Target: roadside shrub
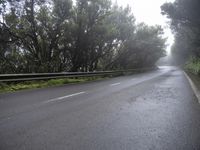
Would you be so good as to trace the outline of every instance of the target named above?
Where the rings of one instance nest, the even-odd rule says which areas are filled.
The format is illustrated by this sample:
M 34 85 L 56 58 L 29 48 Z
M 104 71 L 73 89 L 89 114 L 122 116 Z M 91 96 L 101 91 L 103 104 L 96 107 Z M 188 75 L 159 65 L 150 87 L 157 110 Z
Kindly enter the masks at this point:
M 192 57 L 187 61 L 187 62 L 185 66 L 185 69 L 190 72 L 196 75 L 200 75 L 200 58 Z

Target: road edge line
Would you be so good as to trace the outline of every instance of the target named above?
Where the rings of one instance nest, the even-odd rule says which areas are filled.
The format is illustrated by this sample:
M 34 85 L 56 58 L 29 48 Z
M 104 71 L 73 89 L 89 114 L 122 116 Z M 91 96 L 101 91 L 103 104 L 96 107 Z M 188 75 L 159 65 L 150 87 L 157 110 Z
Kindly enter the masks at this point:
M 200 91 L 192 80 L 185 71 L 184 72 L 183 70 L 184 74 L 188 80 L 193 91 L 198 100 L 199 105 L 200 103 Z

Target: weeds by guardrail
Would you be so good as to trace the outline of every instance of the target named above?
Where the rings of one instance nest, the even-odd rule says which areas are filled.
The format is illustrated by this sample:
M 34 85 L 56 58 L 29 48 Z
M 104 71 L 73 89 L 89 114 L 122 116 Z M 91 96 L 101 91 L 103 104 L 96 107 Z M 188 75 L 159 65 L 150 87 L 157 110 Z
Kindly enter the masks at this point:
M 144 68 L 140 69 L 134 69 L 126 70 L 108 71 L 90 72 L 71 72 L 53 73 L 39 73 L 21 74 L 0 74 L 0 82 L 8 82 L 23 81 L 40 80 L 56 79 L 63 78 L 83 77 L 101 76 L 118 75 L 126 73 L 139 72 L 151 70 L 156 69 L 154 68 Z

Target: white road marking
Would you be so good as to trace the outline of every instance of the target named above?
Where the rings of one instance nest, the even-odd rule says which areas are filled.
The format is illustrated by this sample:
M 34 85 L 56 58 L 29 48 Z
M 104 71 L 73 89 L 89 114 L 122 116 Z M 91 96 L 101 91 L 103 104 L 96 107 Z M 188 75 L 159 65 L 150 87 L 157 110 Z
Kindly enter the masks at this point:
M 110 84 L 110 86 L 116 86 L 122 84 L 120 83 L 113 83 L 115 84 Z
M 86 93 L 87 92 L 78 92 L 80 93 L 76 93 L 69 95 L 65 96 L 52 99 L 46 101 L 43 103 L 48 103 L 56 101 L 58 101 L 68 98 L 79 95 Z

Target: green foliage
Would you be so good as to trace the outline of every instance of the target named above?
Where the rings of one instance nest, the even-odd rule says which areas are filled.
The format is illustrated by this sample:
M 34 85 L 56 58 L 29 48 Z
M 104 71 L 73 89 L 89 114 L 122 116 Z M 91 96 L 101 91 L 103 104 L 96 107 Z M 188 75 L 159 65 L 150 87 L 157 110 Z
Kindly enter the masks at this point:
M 57 86 L 66 84 L 77 83 L 83 83 L 88 81 L 99 80 L 103 79 L 103 77 L 87 77 L 83 78 L 78 78 L 74 79 L 70 78 L 62 79 L 54 79 L 43 81 L 30 81 L 15 83 L 1 83 L 0 81 L 0 93 L 11 92 L 27 89 L 34 89 L 48 87 Z
M 185 69 L 190 72 L 196 75 L 200 75 L 200 58 L 191 57 L 187 62 L 185 66 Z
M 23 73 L 46 72 L 79 71 L 88 71 L 103 70 L 133 68 L 143 67 L 147 65 L 152 66 L 158 59 L 164 55 L 165 40 L 161 37 L 162 33 L 162 29 L 159 27 L 149 27 L 145 25 L 136 25 L 134 15 L 133 15 L 129 6 L 124 8 L 112 3 L 111 0 L 77 0 L 75 4 L 72 3 L 75 1 L 69 0 L 33 0 L 29 1 L 25 0 L 5 0 L 0 2 L 0 8 L 1 8 L 7 11 L 0 11 L 1 18 L 4 18 L 0 22 L 0 73 Z
M 166 44 L 165 46 L 166 39 L 162 38 L 163 30 L 160 26 L 148 26 L 144 24 L 139 24 L 136 28 L 136 32 L 124 43 L 122 48 L 119 52 L 119 54 L 114 65 L 121 68 L 127 68 L 125 69 L 148 67 L 154 66 L 154 63 L 161 57 L 165 56 L 165 50 Z
M 177 58 L 179 63 L 180 64 L 184 64 L 185 61 L 191 56 L 200 57 L 200 20 L 199 16 L 200 12 L 199 6 L 200 8 L 200 1 L 198 0 L 177 0 L 173 3 L 166 3 L 161 7 L 162 11 L 162 14 L 167 16 L 167 17 L 171 19 L 171 28 L 174 32 L 175 36 L 175 42 L 172 50 L 176 60 Z

